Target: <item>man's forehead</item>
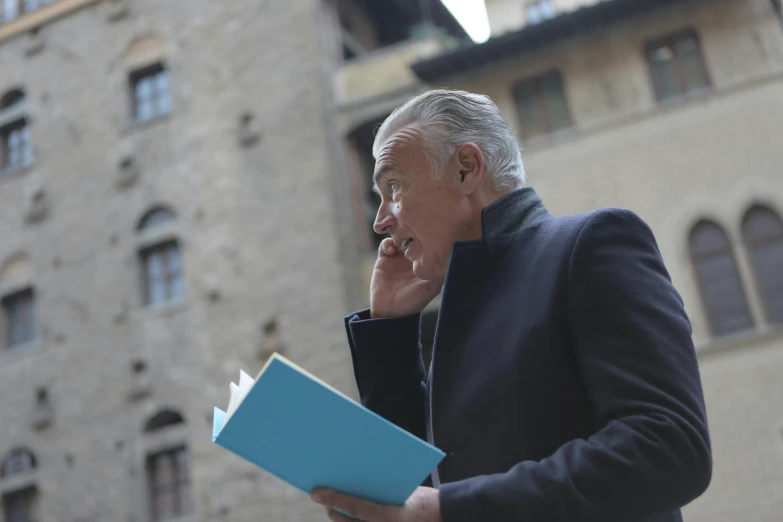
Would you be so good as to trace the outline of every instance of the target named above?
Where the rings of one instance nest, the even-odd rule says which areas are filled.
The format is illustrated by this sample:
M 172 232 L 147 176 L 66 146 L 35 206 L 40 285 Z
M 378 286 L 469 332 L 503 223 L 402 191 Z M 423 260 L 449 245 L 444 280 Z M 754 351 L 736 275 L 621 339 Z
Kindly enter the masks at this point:
M 386 155 L 393 154 L 401 149 L 406 149 L 414 147 L 418 144 L 421 138 L 421 130 L 417 124 L 410 124 L 399 129 L 388 137 L 380 148 L 379 159 Z
M 420 130 L 417 125 L 409 125 L 400 129 L 389 137 L 384 143 L 378 155 L 373 176 L 375 186 L 378 182 L 385 174 L 394 173 L 399 175 L 403 175 L 402 162 L 406 156 L 413 154 L 415 155 L 417 146 L 419 146 Z

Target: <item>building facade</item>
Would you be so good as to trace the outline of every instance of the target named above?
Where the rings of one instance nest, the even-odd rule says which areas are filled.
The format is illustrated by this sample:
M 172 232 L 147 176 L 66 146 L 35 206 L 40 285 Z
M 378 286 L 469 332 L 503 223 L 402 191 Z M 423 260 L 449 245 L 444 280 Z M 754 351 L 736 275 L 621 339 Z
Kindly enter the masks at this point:
M 783 510 L 783 419 L 775 400 L 783 391 L 783 282 L 778 267 L 783 260 L 783 25 L 769 0 L 536 0 L 485 0 L 493 35 L 487 43 L 474 45 L 441 2 L 410 0 L 7 0 L 0 4 L 0 488 L 3 522 L 322 520 L 324 515 L 305 496 L 210 443 L 211 407 L 224 405 L 240 368 L 254 373 L 277 350 L 347 393 L 356 396 L 342 322 L 343 313 L 366 305 L 369 275 L 379 238 L 370 230 L 375 204 L 369 185 L 373 128 L 409 97 L 431 86 L 457 87 L 490 94 L 519 135 L 529 180 L 555 215 L 606 206 L 630 207 L 650 224 L 691 317 L 703 375 L 715 455 L 714 480 L 708 492 L 685 510 L 688 521 L 776 521 Z M 422 329 L 432 336 L 438 301 L 426 313 Z
M 341 317 L 350 305 L 344 241 L 354 236 L 333 196 L 341 193 L 339 138 L 332 144 L 331 64 L 323 48 L 339 44 L 323 25 L 324 4 L 312 0 L 260 1 L 230 0 L 109 0 L 2 1 L 0 48 L 0 393 L 1 521 L 10 522 L 321 520 L 324 514 L 304 496 L 211 443 L 212 406 L 225 407 L 240 368 L 254 374 L 275 349 L 351 395 L 354 385 Z
M 342 65 L 353 74 L 385 62 L 387 76 L 410 79 L 405 85 L 365 82 L 363 91 L 339 82 L 335 91 L 349 164 L 362 194 L 370 184 L 372 128 L 404 99 L 429 87 L 459 88 L 490 95 L 519 136 L 528 178 L 553 214 L 558 215 L 611 206 L 630 208 L 651 224 L 675 285 L 682 295 L 693 326 L 706 397 L 714 452 L 714 476 L 708 492 L 685 509 L 685 519 L 692 522 L 777 521 L 783 512 L 783 418 L 777 401 L 783 394 L 783 130 L 783 23 L 779 3 L 763 0 L 600 0 L 485 0 L 493 37 L 482 45 L 465 44 L 452 48 L 443 38 L 419 39 L 399 48 Z M 436 302 L 423 322 L 423 330 L 433 335 Z M 364 276 L 367 283 L 374 253 L 367 247 Z M 366 212 L 366 229 L 372 243 L 371 212 Z

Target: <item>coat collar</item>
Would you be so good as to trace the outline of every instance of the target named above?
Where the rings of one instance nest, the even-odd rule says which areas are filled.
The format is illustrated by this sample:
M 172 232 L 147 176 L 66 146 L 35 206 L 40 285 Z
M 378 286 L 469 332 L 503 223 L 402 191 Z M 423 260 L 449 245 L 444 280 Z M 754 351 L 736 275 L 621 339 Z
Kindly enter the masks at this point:
M 489 205 L 482 210 L 482 239 L 498 239 L 509 236 L 548 215 L 547 211 L 541 199 L 532 187 L 527 187 L 515 190 Z

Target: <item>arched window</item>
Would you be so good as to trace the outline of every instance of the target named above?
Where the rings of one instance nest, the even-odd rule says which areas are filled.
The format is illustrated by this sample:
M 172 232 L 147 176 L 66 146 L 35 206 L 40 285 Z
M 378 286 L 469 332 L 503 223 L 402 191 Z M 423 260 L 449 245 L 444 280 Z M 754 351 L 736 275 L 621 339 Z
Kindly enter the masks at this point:
M 177 411 L 166 409 L 158 412 L 147 420 L 144 426 L 144 432 L 148 433 L 156 431 L 172 425 L 183 424 L 184 420 L 183 416 Z
M 32 164 L 32 149 L 30 131 L 23 109 L 21 111 L 17 108 L 24 103 L 25 99 L 23 91 L 19 89 L 14 89 L 5 93 L 0 99 L 0 177 Z
M 173 211 L 165 207 L 155 207 L 146 213 L 139 222 L 138 230 L 148 230 L 168 223 L 174 221 L 176 216 Z
M 32 452 L 24 448 L 16 448 L 7 455 L 2 462 L 0 472 L 0 476 L 5 477 L 16 474 L 23 473 L 33 470 L 37 467 L 37 460 Z
M 695 225 L 690 234 L 690 253 L 695 270 L 712 333 L 718 336 L 753 328 L 753 323 L 734 255 L 729 239 L 723 229 L 715 223 L 704 220 Z
M 140 254 L 143 272 L 145 300 L 148 305 L 157 305 L 181 300 L 184 296 L 184 280 L 182 259 L 179 245 L 176 239 L 169 238 L 151 245 L 142 248 Z M 155 207 L 146 213 L 139 222 L 137 229 L 145 233 L 151 230 L 161 228 L 173 222 L 176 218 L 176 214 L 170 209 L 163 207 Z
M 24 102 L 25 98 L 24 92 L 20 89 L 13 89 L 6 92 L 0 99 L 0 109 L 7 109 L 16 106 L 16 105 Z
M 2 514 L 0 518 L 8 522 L 37 520 L 37 491 L 34 484 L 27 484 L 26 486 L 5 492 L 2 497 Z M 7 454 L 0 465 L 0 477 L 4 478 L 32 472 L 37 466 L 37 460 L 32 452 L 24 448 L 16 448 Z
M 749 209 L 744 218 L 742 226 L 743 239 L 749 254 L 764 307 L 767 320 L 771 323 L 783 323 L 783 222 L 778 214 L 767 207 L 756 205 Z
M 154 521 L 161 521 L 185 515 L 192 511 L 192 500 L 189 473 L 189 455 L 187 449 L 184 445 L 176 445 L 170 448 L 150 454 L 147 458 L 146 464 L 151 516 Z M 152 434 L 166 427 L 183 424 L 184 420 L 181 414 L 173 410 L 166 409 L 160 411 L 147 420 L 144 426 L 144 433 Z
M 172 96 L 169 71 L 165 59 L 167 46 L 165 38 L 158 34 L 144 32 L 128 43 L 121 60 L 122 67 L 128 71 L 128 81 L 130 108 L 129 115 L 133 121 L 143 123 L 162 117 L 171 112 L 172 106 Z

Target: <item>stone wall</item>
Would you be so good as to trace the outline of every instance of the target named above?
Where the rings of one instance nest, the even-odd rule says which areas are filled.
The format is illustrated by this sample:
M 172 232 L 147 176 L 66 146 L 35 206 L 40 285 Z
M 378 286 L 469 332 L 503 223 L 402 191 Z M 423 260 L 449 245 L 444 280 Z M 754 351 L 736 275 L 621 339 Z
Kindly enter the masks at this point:
M 7 39 L 0 47 L 0 91 L 19 86 L 26 92 L 35 157 L 34 165 L 22 174 L 0 180 L 0 266 L 13 259 L 26 258 L 36 294 L 38 337 L 32 344 L 0 352 L 0 454 L 23 444 L 37 455 L 41 520 L 148 520 L 144 458 L 152 448 L 183 442 L 189 446 L 196 508 L 192 520 L 321 520 L 322 514 L 304 497 L 211 443 L 211 410 L 228 401 L 228 383 L 243 368 L 252 374 L 261 368 L 264 353 L 278 345 L 284 354 L 345 392 L 355 394 L 341 317 L 349 309 L 340 242 L 354 232 L 341 221 L 335 198 L 335 160 L 328 130 L 331 105 L 319 2 L 312 0 L 266 1 L 142 0 L 126 2 L 127 12 L 115 12 L 118 2 L 98 2 L 40 27 L 37 35 L 43 46 L 34 54 L 27 53 L 28 34 Z M 144 306 L 138 250 L 145 239 L 135 228 L 142 214 L 158 203 L 170 207 L 178 216 L 166 233 L 178 240 L 183 250 L 186 299 L 155 309 Z M 173 105 L 169 115 L 142 125 L 130 122 L 129 70 L 161 59 L 169 73 Z M 142 434 L 143 421 L 162 408 L 174 408 L 184 416 L 186 424 L 155 436 Z M 37 432 L 29 425 L 39 387 L 46 387 L 55 413 L 50 426 Z M 29 223 L 24 217 L 38 192 L 49 210 L 42 219 Z M 146 383 L 147 395 L 128 397 L 139 378 Z

